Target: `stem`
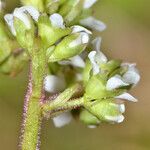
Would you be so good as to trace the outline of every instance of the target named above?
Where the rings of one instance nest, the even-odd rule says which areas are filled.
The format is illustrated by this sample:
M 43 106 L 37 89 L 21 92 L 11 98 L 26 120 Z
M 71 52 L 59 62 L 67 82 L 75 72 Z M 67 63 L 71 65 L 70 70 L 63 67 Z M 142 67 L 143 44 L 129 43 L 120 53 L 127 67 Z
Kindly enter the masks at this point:
M 24 115 L 23 128 L 21 146 L 21 150 L 34 150 L 38 149 L 39 143 L 39 135 L 42 119 L 40 102 L 43 100 L 43 79 L 46 73 L 46 57 L 42 49 L 37 51 L 37 50 L 32 52 L 31 73 L 29 87 L 26 97 L 25 104 L 24 109 L 25 107 Z
M 58 96 L 55 100 L 51 101 L 52 100 L 46 100 L 46 103 L 41 106 L 45 109 L 51 109 L 51 106 L 54 110 L 55 109 L 62 105 L 66 102 L 70 100 L 72 97 L 77 96 L 78 96 L 78 97 L 82 95 L 83 89 L 82 85 L 79 83 L 76 84 L 68 88 Z
M 63 109 L 70 109 L 68 110 L 74 109 L 78 107 L 80 107 L 84 105 L 84 98 L 82 97 L 74 100 L 69 101 L 63 105 L 62 106 Z
M 62 112 L 68 110 L 66 111 L 74 109 L 78 107 L 80 107 L 84 105 L 84 98 L 82 97 L 80 98 L 79 98 L 65 102 L 66 103 L 60 103 L 58 106 L 57 100 L 55 103 L 55 99 L 53 103 L 50 103 L 44 104 L 42 108 L 43 108 L 42 110 L 44 115 L 48 113 L 48 112 L 52 112 L 51 116 L 55 116 L 55 114 L 59 114 L 59 112 L 62 113 Z

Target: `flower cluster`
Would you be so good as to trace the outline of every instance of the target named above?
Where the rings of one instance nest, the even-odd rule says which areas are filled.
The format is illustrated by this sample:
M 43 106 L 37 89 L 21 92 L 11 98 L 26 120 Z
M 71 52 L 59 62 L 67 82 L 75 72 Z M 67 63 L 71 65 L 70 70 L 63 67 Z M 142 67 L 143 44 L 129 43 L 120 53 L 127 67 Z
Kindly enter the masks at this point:
M 81 120 L 88 124 L 92 125 L 96 125 L 100 122 L 104 121 L 105 122 L 115 122 L 119 123 L 123 121 L 125 117 L 121 114 L 125 112 L 125 108 L 124 101 L 121 100 L 126 100 L 134 102 L 138 101 L 133 97 L 133 96 L 126 92 L 130 89 L 135 86 L 139 82 L 140 78 L 139 71 L 136 69 L 135 64 L 126 63 L 122 63 L 122 62 L 118 60 L 114 60 L 108 61 L 107 57 L 99 50 L 99 48 L 101 40 L 100 38 L 96 38 L 93 42 L 95 48 L 94 51 L 91 51 L 88 56 L 89 60 L 87 61 L 84 74 L 85 92 L 84 99 L 85 97 L 85 107 L 89 112 L 90 113 L 81 112 Z M 96 117 L 93 121 L 89 120 L 88 116 L 94 118 L 92 117 Z M 84 115 L 86 116 L 84 119 Z
M 66 24 L 71 26 L 72 25 L 79 24 L 91 29 L 94 29 L 99 31 L 103 31 L 106 27 L 106 25 L 102 22 L 99 20 L 95 19 L 92 15 L 92 11 L 91 7 L 98 1 L 96 0 L 45 0 L 34 0 L 31 4 L 31 0 L 22 0 L 23 5 L 31 5 L 38 9 L 38 10 L 42 12 L 46 11 L 46 13 L 50 15 L 56 13 L 58 13 L 63 17 Z
M 23 4 L 27 5 L 29 4 L 34 6 L 25 6 L 15 9 L 12 14 L 5 15 L 4 18 L 13 36 L 17 39 L 16 44 L 22 47 L 20 54 L 19 52 L 20 59 L 14 59 L 16 66 L 20 68 L 21 61 L 27 61 L 32 58 L 36 58 L 35 53 L 42 50 L 48 68 L 47 75 L 44 80 L 44 89 L 51 94 L 61 92 L 71 85 L 75 84 L 77 82 L 83 83 L 85 93 L 82 95 L 84 100 L 83 107 L 79 111 L 79 119 L 90 127 L 95 127 L 101 122 L 121 123 L 124 119 L 123 113 L 125 112 L 125 107 L 124 100 L 136 102 L 137 100 L 127 92 L 138 83 L 140 79 L 140 76 L 135 64 L 123 63 L 119 60 L 109 60 L 100 50 L 101 40 L 100 36 L 92 40 L 92 29 L 102 31 L 106 28 L 105 24 L 91 16 L 91 8 L 97 0 L 46 0 L 46 2 L 39 0 L 32 1 L 32 4 L 31 4 L 30 0 L 22 0 Z M 4 61 L 7 57 L 11 55 L 13 48 L 11 42 L 14 42 L 13 37 L 10 41 L 10 35 L 3 32 L 5 29 L 4 23 L 0 23 L 1 28 L 0 29 L 0 39 L 9 44 L 4 45 L 0 45 L 0 51 L 4 55 L 0 55 L 0 63 Z M 59 116 L 53 118 L 54 122 L 57 127 L 60 127 L 70 122 L 73 116 L 69 113 L 64 113 Z M 9 70 L 10 66 L 11 56 L 2 68 L 0 65 L 0 69 Z M 47 13 L 43 13 L 45 9 Z

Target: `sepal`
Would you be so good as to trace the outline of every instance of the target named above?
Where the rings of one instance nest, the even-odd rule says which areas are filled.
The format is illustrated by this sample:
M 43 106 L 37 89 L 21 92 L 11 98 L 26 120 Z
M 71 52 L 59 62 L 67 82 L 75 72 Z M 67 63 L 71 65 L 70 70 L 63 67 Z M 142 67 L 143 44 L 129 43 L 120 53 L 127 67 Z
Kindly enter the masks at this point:
M 100 121 L 98 118 L 85 109 L 82 109 L 79 116 L 80 120 L 85 124 L 89 126 L 94 125 L 95 126 L 99 125 Z

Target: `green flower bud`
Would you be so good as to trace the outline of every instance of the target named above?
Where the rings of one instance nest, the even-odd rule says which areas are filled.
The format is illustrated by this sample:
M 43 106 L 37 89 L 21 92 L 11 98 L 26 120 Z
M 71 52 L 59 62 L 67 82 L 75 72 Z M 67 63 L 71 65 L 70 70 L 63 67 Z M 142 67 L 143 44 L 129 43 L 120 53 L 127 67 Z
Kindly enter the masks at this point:
M 42 12 L 44 11 L 44 1 L 42 0 L 21 0 L 22 4 L 22 5 L 29 6 L 33 6 L 37 9 Z
M 32 48 L 34 43 L 34 39 L 35 29 L 33 24 L 31 20 L 32 26 L 30 29 L 28 28 L 27 27 L 22 21 L 17 18 L 14 18 L 14 25 L 16 32 L 16 38 L 21 47 L 29 50 L 30 49 Z
M 95 125 L 93 126 L 97 125 L 95 126 L 99 125 L 100 121 L 99 119 L 88 111 L 84 109 L 82 111 L 81 109 L 80 115 L 81 116 L 79 116 L 81 121 L 85 124 L 89 126 L 90 125 Z
M 80 33 L 74 33 L 64 38 L 56 47 L 54 51 L 50 57 L 49 60 L 49 62 L 53 62 L 58 61 L 65 59 L 67 59 L 76 55 L 80 54 L 86 47 L 89 41 L 89 35 L 87 33 L 83 32 L 78 32 Z
M 18 42 L 21 46 L 22 47 L 26 49 L 31 49 L 33 46 L 35 33 L 35 29 L 33 19 L 36 23 L 38 21 L 39 13 L 34 7 L 30 6 L 22 6 L 24 7 L 16 8 L 12 14 L 8 14 L 4 17 L 13 35 L 16 36 Z
M 63 23 L 63 18 L 58 14 L 54 14 L 50 16 L 50 18 L 49 20 L 48 16 L 44 15 L 40 16 L 38 23 L 38 33 L 41 38 L 43 42 L 46 47 L 49 47 L 54 44 L 60 39 L 65 36 L 71 33 L 71 29 L 69 28 L 65 28 L 64 24 Z
M 101 101 L 97 100 L 89 104 L 86 104 L 86 108 L 95 116 L 101 121 L 108 122 L 113 122 L 120 123 L 124 120 L 124 116 L 121 114 L 125 112 L 125 108 L 124 104 L 116 104 L 115 105 L 114 100 L 110 99 L 108 99 L 106 100 Z

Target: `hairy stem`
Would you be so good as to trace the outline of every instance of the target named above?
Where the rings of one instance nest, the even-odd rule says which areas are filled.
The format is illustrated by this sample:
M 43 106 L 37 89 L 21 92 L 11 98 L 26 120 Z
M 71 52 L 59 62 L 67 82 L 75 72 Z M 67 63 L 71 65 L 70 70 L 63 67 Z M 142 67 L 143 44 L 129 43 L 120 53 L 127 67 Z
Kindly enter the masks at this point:
M 62 113 L 62 112 L 74 109 L 78 107 L 84 106 L 84 98 L 82 97 L 80 98 L 79 98 L 67 101 L 64 103 L 59 103 L 58 105 L 57 101 L 54 100 L 53 103 L 47 103 L 42 106 L 42 111 L 43 115 L 45 115 L 50 112 L 51 114 L 50 118 L 51 117 L 56 116 L 58 114 Z
M 43 100 L 43 79 L 46 73 L 46 57 L 43 51 L 44 50 L 34 50 L 32 53 L 31 69 L 30 86 L 26 96 L 25 108 L 24 117 L 22 137 L 21 146 L 21 150 L 34 150 L 38 149 L 39 145 L 39 136 L 41 123 L 42 119 L 40 102 Z

